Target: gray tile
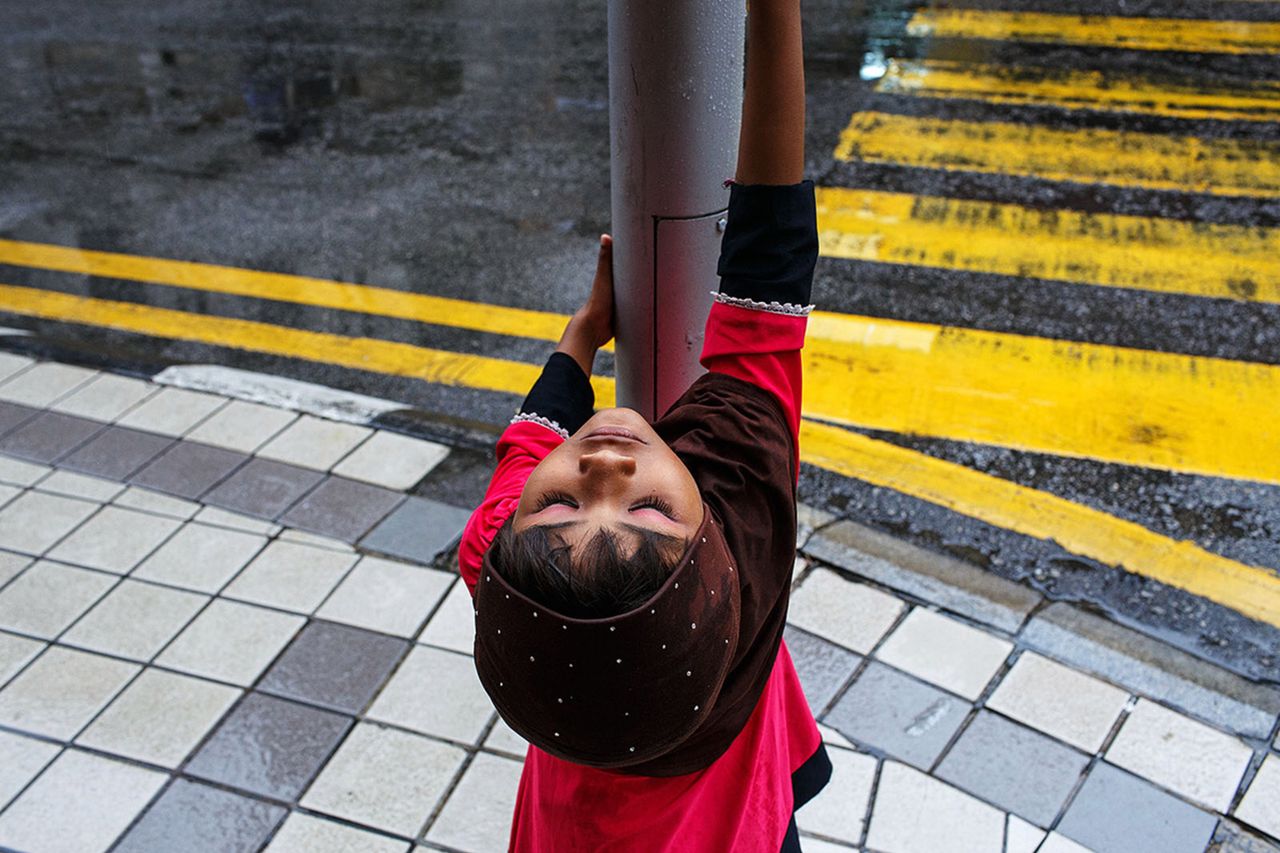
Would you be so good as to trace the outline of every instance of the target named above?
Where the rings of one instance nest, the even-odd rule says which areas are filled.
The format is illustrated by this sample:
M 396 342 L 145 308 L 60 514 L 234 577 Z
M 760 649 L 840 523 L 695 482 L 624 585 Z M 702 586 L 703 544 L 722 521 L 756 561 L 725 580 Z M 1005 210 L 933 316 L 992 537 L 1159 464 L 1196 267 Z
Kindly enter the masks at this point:
M 104 427 L 102 423 L 56 412 L 45 411 L 18 427 L 0 439 L 0 450 L 6 454 L 41 463 L 51 463 L 65 456 L 89 439 Z
M 61 466 L 110 479 L 123 481 L 162 452 L 172 443 L 172 439 L 155 434 L 113 425 L 109 426 L 85 445 L 61 461 Z
M 1088 762 L 1088 756 L 1044 735 L 987 711 L 982 711 L 964 732 L 938 768 L 937 776 L 998 806 L 1043 827 L 1050 826 L 1078 781 Z
M 925 770 L 931 766 L 963 721 L 970 708 L 968 703 L 933 687 L 917 681 L 874 660 L 825 717 L 823 722 L 851 738 Z
M 470 516 L 469 511 L 419 497 L 410 497 L 360 541 L 361 548 L 425 564 L 430 563 L 437 555 L 451 546 L 459 537 Z
M 354 542 L 385 517 L 405 497 L 400 493 L 338 477 L 330 477 L 279 519 L 283 524 L 350 542 Z
M 254 458 L 204 497 L 206 503 L 259 518 L 274 519 L 287 509 L 324 477 L 322 473 L 271 460 Z
M 179 441 L 131 478 L 131 483 L 189 499 L 196 498 L 224 479 L 249 458 L 246 454 L 189 441 Z
M 1201 853 L 1209 841 L 1217 821 L 1215 816 L 1202 811 L 1140 779 L 1103 762 L 1099 762 L 1092 771 L 1057 828 L 1060 833 L 1100 853 Z
M 39 414 L 41 410 L 5 401 L 0 401 L 0 435 L 10 432 L 22 423 Z
M 860 656 L 841 647 L 792 626 L 786 626 L 784 637 L 811 710 L 816 715 L 822 711 L 845 683 L 862 660 Z
M 258 693 L 249 693 L 225 718 L 185 768 L 186 774 L 272 798 L 293 801 L 306 789 L 353 722 L 351 718 Z
M 321 621 L 312 621 L 296 637 L 262 679 L 259 688 L 265 692 L 309 702 L 349 713 L 358 713 L 368 704 L 409 648 L 409 642 L 358 628 Z
M 287 813 L 284 808 L 184 779 L 176 779 L 128 832 L 111 853 L 155 853 L 159 851 L 199 851 L 203 853 L 251 853 L 259 849 Z

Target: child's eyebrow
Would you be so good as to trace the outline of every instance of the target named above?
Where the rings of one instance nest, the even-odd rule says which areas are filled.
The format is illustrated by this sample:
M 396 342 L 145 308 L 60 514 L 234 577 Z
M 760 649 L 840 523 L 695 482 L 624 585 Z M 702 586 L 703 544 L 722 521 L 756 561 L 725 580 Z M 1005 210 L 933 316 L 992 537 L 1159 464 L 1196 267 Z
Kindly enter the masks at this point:
M 663 545 L 672 546 L 678 545 L 682 547 L 687 543 L 679 537 L 663 533 L 654 529 L 622 522 L 618 526 L 643 537 L 649 536 L 656 537 Z M 585 523 L 582 519 L 544 524 L 536 524 L 530 525 L 546 531 L 560 531 L 570 527 Z

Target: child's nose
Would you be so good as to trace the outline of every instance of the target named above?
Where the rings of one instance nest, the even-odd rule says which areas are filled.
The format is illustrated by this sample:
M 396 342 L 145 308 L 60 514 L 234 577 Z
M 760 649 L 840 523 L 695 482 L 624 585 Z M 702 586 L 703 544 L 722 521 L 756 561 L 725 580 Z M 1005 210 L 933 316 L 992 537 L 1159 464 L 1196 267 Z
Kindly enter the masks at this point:
M 631 476 L 636 471 L 636 462 L 634 457 L 621 454 L 609 449 L 603 449 L 590 453 L 579 456 L 579 470 L 581 474 L 596 473 L 617 473 L 626 476 Z

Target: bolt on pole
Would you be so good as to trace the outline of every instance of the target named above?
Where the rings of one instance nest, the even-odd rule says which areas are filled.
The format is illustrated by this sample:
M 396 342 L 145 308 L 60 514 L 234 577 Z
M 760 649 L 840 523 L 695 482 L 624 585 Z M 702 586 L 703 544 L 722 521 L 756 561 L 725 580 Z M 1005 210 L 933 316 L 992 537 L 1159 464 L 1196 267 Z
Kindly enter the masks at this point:
M 651 420 L 661 415 L 703 371 L 698 363 L 706 318 L 717 286 L 716 265 L 729 195 L 723 183 L 735 173 L 741 110 L 746 8 L 743 0 L 610 0 L 608 10 L 610 111 L 612 146 L 611 188 L 616 320 L 616 366 L 618 405 L 632 407 Z

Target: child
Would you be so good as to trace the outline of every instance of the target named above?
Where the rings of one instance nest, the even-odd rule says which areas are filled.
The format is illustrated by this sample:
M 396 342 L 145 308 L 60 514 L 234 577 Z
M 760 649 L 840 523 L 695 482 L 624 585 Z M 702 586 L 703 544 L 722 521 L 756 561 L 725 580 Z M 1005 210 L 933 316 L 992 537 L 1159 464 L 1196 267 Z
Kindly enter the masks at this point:
M 652 426 L 631 409 L 593 410 L 588 378 L 596 349 L 613 337 L 611 242 L 602 237 L 595 284 L 497 448 L 498 466 L 484 501 L 468 523 L 460 548 L 460 569 L 476 601 L 476 670 L 504 720 L 529 741 L 509 845 L 515 851 L 719 851 L 774 853 L 801 849 L 793 812 L 826 785 L 832 769 L 782 637 L 794 555 L 802 348 L 817 247 L 813 185 L 803 181 L 804 95 L 799 0 L 752 0 L 748 24 L 748 61 L 739 158 L 719 267 L 721 286 L 707 322 L 702 364 L 709 370 Z

